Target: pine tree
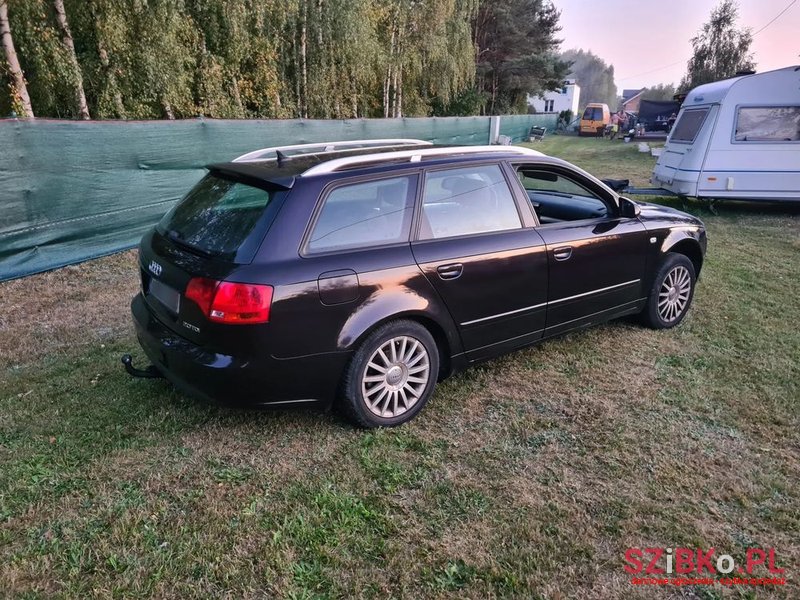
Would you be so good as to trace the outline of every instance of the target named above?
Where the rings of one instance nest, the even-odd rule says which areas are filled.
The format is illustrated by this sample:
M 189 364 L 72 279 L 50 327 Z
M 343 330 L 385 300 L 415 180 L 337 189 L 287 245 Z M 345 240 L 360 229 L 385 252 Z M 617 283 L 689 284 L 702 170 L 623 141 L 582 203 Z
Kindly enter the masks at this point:
M 476 54 L 478 88 L 485 94 L 486 100 L 482 111 L 487 114 L 500 114 L 506 112 L 525 112 L 527 94 L 535 94 L 559 88 L 568 72 L 569 64 L 558 57 L 556 53 L 560 41 L 555 37 L 560 28 L 558 24 L 560 13 L 549 0 L 497 0 L 482 3 L 473 24 L 473 31 Z

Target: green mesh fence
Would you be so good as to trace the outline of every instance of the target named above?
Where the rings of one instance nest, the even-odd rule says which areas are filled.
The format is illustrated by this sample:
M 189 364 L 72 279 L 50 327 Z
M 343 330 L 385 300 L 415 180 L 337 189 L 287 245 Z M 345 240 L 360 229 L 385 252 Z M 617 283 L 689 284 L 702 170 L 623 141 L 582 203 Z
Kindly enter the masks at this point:
M 205 164 L 229 160 L 254 149 L 278 145 L 335 140 L 386 138 L 417 138 L 443 144 L 486 144 L 489 138 L 489 117 L 456 117 L 328 121 L 318 120 L 266 120 L 244 121 L 208 120 L 125 122 L 26 121 L 0 120 L 0 281 L 29 275 L 134 247 L 145 232 L 203 175 Z M 532 125 L 554 126 L 554 117 L 547 115 L 521 115 L 501 118 L 501 133 L 517 141 L 524 139 Z

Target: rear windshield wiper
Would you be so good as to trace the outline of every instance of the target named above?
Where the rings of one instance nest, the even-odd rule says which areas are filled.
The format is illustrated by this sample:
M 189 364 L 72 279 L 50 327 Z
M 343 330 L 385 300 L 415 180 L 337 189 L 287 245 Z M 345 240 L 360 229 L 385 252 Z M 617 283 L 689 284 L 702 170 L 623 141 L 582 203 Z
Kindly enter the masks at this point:
M 213 254 L 203 249 L 188 243 L 181 238 L 181 234 L 179 232 L 170 229 L 165 232 L 167 237 L 177 245 L 191 252 L 198 254 L 207 258 L 214 258 Z

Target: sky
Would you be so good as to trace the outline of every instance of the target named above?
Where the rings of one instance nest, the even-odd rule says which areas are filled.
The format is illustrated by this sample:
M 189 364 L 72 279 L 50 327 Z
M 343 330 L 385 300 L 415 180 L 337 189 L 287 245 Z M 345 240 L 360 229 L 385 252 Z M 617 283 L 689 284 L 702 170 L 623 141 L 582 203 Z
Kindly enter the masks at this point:
M 590 2 L 586 0 L 552 0 L 561 11 L 561 26 L 562 50 L 577 48 L 589 50 L 614 66 L 618 90 L 670 83 L 678 84 L 686 69 L 686 64 L 692 53 L 690 40 L 700 29 L 720 0 L 605 0 L 601 2 Z M 789 9 L 771 25 L 755 36 L 751 48 L 759 72 L 792 65 L 800 65 L 800 0 L 795 0 Z M 754 33 L 763 27 L 790 4 L 793 0 L 739 0 L 739 26 L 751 28 Z M 602 7 L 602 13 L 595 12 Z

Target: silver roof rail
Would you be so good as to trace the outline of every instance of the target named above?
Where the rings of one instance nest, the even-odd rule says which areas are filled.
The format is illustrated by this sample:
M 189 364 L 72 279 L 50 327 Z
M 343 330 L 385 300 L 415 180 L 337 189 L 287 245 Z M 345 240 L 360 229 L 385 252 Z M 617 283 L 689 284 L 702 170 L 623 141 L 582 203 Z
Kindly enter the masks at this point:
M 339 150 L 376 148 L 396 146 L 428 146 L 433 144 L 424 140 L 391 138 L 389 139 L 354 140 L 346 141 L 335 141 L 290 145 L 270 147 L 253 151 L 235 158 L 232 162 L 246 162 L 275 159 L 278 151 L 284 153 L 295 152 L 299 154 L 308 153 L 331 152 Z
M 467 154 L 486 153 L 507 153 L 531 156 L 545 156 L 541 152 L 518 146 L 495 145 L 491 146 L 463 146 L 440 148 L 425 148 L 359 155 L 350 157 L 343 157 L 323 162 L 308 169 L 302 173 L 304 177 L 334 172 L 345 167 L 366 164 L 374 162 L 408 159 L 408 162 L 420 162 L 423 157 L 448 156 L 455 156 Z

